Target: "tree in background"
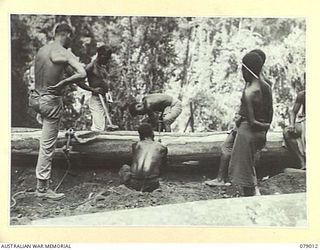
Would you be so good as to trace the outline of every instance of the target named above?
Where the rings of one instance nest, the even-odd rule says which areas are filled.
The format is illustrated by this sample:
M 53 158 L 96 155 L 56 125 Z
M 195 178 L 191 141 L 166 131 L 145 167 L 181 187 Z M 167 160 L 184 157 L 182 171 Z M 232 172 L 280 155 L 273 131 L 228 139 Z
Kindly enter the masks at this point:
M 300 19 L 283 19 L 219 18 L 193 18 L 191 22 L 183 18 L 180 23 L 181 29 L 185 29 L 187 35 L 180 37 L 179 42 L 175 43 L 180 67 L 178 67 L 178 77 L 172 79 L 167 85 L 167 91 L 173 94 L 177 92 L 182 93 L 181 97 L 185 107 L 182 114 L 176 122 L 176 129 L 181 131 L 190 115 L 187 102 L 193 101 L 196 105 L 195 116 L 195 129 L 199 131 L 226 130 L 240 104 L 240 98 L 244 83 L 241 76 L 241 60 L 244 54 L 255 48 L 259 48 L 265 51 L 267 58 L 265 69 L 265 74 L 274 84 L 274 96 L 275 114 L 273 128 L 279 127 L 287 117 L 284 107 L 288 107 L 295 96 L 296 88 L 299 84 L 299 79 L 305 71 L 305 22 Z
M 253 49 L 260 48 L 267 54 L 265 69 L 265 75 L 273 82 L 275 115 L 273 125 L 273 130 L 283 126 L 287 117 L 287 107 L 291 105 L 297 91 L 301 86 L 301 78 L 305 70 L 305 19 L 241 18 L 161 17 L 127 17 L 91 16 L 11 15 L 12 68 L 12 126 L 36 126 L 31 112 L 27 107 L 27 86 L 32 74 L 30 66 L 37 50 L 53 37 L 52 31 L 56 22 L 67 21 L 75 30 L 72 50 L 82 63 L 87 64 L 94 58 L 97 44 L 101 42 L 112 46 L 114 50 L 113 59 L 109 66 L 109 80 L 112 87 L 111 91 L 115 101 L 112 106 L 113 120 L 122 129 L 129 130 L 136 129 L 140 118 L 131 118 L 126 110 L 128 102 L 140 98 L 147 93 L 164 92 L 181 99 L 184 107 L 183 112 L 173 126 L 175 131 L 183 131 L 190 115 L 189 104 L 192 100 L 195 105 L 195 131 L 207 131 L 226 130 L 239 106 L 241 93 L 244 86 L 240 70 L 240 63 L 244 54 Z M 62 129 L 74 126 L 78 129 L 89 129 L 91 121 L 87 103 L 81 106 L 79 101 L 84 97 L 87 101 L 89 93 L 72 86 L 67 89 L 64 100 L 65 112 L 62 121 Z

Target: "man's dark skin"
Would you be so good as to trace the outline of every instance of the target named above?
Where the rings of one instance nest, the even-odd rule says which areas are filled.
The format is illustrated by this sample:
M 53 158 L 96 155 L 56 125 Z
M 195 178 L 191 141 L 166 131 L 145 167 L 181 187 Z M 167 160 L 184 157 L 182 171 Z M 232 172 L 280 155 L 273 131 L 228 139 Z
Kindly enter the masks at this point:
M 300 123 L 296 123 L 296 122 L 297 115 L 302 108 L 302 112 L 301 114 L 304 118 L 305 116 L 305 90 L 299 92 L 297 96 L 293 107 L 289 114 L 289 126 L 285 129 L 284 133 L 284 137 L 289 148 L 299 159 L 302 171 L 306 169 L 305 156 L 304 152 L 301 152 L 301 150 L 299 147 L 297 140 L 298 139 L 305 140 L 303 139 L 305 138 L 301 138 L 303 131 L 303 129 Z M 304 141 L 300 142 L 304 145 Z M 302 146 L 305 147 L 305 145 Z
M 268 84 L 261 80 L 254 78 L 251 82 L 247 82 L 246 88 L 244 94 L 244 96 L 246 101 L 248 113 L 248 121 L 251 127 L 254 128 L 263 130 L 267 131 L 268 130 L 270 126 L 270 122 L 262 122 L 257 120 L 255 116 L 254 110 L 254 106 L 259 105 L 261 105 L 259 100 L 262 100 L 262 96 L 261 85 Z
M 237 131 L 233 129 L 226 139 L 222 147 L 222 152 L 220 160 L 219 170 L 218 173 L 217 178 L 206 182 L 207 185 L 214 186 L 218 186 L 231 185 L 228 181 L 228 168 L 231 156 L 230 151 L 229 153 L 228 148 L 232 149 L 231 148 L 235 139 L 236 132 Z M 265 82 L 260 86 L 265 90 L 264 92 L 268 93 L 272 97 L 271 88 L 272 84 L 269 80 L 264 77 L 262 73 L 260 73 L 260 77 L 259 77 L 262 82 Z M 271 101 L 266 107 L 269 111 L 270 109 L 269 117 L 267 121 L 268 123 L 272 123 L 273 111 L 272 102 L 272 98 L 269 100 Z M 259 55 L 261 58 L 264 64 L 266 59 L 266 55 L 265 54 L 262 50 L 257 49 L 250 51 Z M 238 127 L 241 121 L 241 116 L 237 114 L 236 115 L 234 119 L 236 126 L 237 127 Z
M 119 174 L 122 181 L 124 183 L 129 187 L 137 190 L 150 192 L 159 187 L 159 183 L 158 178 L 160 175 L 162 168 L 166 166 L 167 162 L 167 148 L 158 142 L 154 142 L 154 135 L 152 131 L 148 135 L 144 135 L 143 132 L 139 131 L 140 141 L 133 144 L 132 147 L 132 162 L 131 166 L 125 165 L 123 167 L 120 171 Z M 153 130 L 149 124 L 143 124 L 142 126 L 148 127 L 149 132 Z
M 263 108 L 264 103 L 262 103 L 263 97 L 263 89 L 270 88 L 270 86 L 264 81 L 259 79 L 259 77 L 255 76 L 250 72 L 243 66 L 242 71 L 243 77 L 246 83 L 244 94 L 243 98 L 244 97 L 246 105 L 248 115 L 247 119 L 250 126 L 253 130 L 257 130 L 268 131 L 271 123 L 266 121 L 258 121 L 258 115 L 260 115 L 255 112 L 259 107 Z M 255 188 L 255 195 L 260 195 L 260 192 L 257 186 Z M 272 100 L 271 90 L 268 97 Z M 243 191 L 247 193 L 247 190 Z
M 86 87 L 89 89 L 94 89 L 98 91 L 92 91 L 94 96 L 98 96 L 98 94 L 102 94 L 103 95 L 107 92 L 109 91 L 110 87 L 107 81 L 107 67 L 108 63 L 111 59 L 111 49 L 107 49 L 105 46 L 101 46 L 103 47 L 98 48 L 98 54 L 96 60 L 95 60 L 87 65 L 86 68 L 87 75 L 89 86 Z M 99 68 L 97 73 L 95 67 Z
M 289 118 L 290 124 L 288 127 L 289 132 L 293 133 L 296 132 L 295 124 L 297 115 L 301 108 L 302 108 L 302 115 L 305 116 L 305 90 L 304 90 L 300 92 L 299 92 L 297 96 L 293 107 L 291 111 L 290 112 Z
M 154 112 L 163 112 L 166 107 L 171 105 L 173 100 L 174 99 L 170 96 L 165 94 L 149 94 L 151 95 L 147 95 L 143 98 L 142 102 L 135 105 L 136 110 L 138 115 L 143 115 L 147 114 L 150 120 L 151 126 L 158 130 L 157 125 L 157 118 Z M 168 132 L 172 131 L 171 130 L 170 126 L 166 126 L 165 129 Z
M 56 85 L 51 86 L 51 87 L 47 89 L 50 91 L 54 91 L 60 89 L 69 83 L 75 82 L 78 86 L 85 90 L 89 91 L 93 93 L 93 95 L 105 94 L 107 91 L 107 87 L 103 86 L 100 85 L 102 84 L 95 84 L 96 82 L 95 80 L 91 81 L 89 81 L 93 78 L 92 74 L 88 74 L 86 73 L 87 78 L 88 76 L 89 85 L 89 86 L 83 81 L 78 81 L 82 79 L 72 78 L 75 74 L 74 75 L 75 71 L 73 70 L 77 70 L 74 66 L 70 64 L 71 68 L 69 67 L 65 69 L 68 74 L 74 74 L 73 76 L 57 83 Z M 100 64 L 103 65 L 106 63 L 106 55 L 100 55 L 100 58 L 97 59 Z M 86 71 L 90 66 L 91 68 L 92 63 L 86 67 Z M 76 61 L 78 62 L 77 58 L 71 53 Z M 99 78 L 99 82 L 102 82 Z M 83 69 L 82 65 L 81 68 Z
M 265 63 L 266 57 L 265 53 L 261 50 L 260 49 L 256 49 L 249 52 L 252 52 L 257 53 L 261 58 L 263 60 L 263 64 Z M 271 88 L 273 85 L 273 84 L 270 80 L 265 77 L 262 71 L 261 70 L 260 77 L 258 77 L 262 80 L 264 80 Z
M 166 163 L 165 161 L 167 152 L 167 148 L 163 146 L 163 145 L 159 143 L 154 141 L 154 137 L 148 137 L 143 140 L 132 145 L 133 161 L 131 167 L 131 171 L 133 176 L 139 178 L 143 178 L 147 176 L 148 178 L 159 177 L 160 175 L 160 170 Z

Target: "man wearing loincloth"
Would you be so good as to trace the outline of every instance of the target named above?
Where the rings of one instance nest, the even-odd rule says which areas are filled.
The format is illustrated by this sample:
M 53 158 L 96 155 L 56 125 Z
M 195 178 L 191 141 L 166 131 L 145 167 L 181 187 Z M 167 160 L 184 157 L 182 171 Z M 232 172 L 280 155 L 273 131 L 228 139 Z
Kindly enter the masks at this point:
M 294 153 L 298 157 L 300 164 L 301 169 L 306 170 L 306 158 L 305 151 L 306 147 L 305 132 L 305 125 L 306 121 L 305 114 L 305 90 L 299 92 L 297 96 L 294 104 L 292 109 L 289 114 L 289 126 L 285 128 L 283 133 L 285 142 L 288 149 Z M 298 114 L 301 109 L 301 112 L 298 116 Z
M 138 191 L 147 192 L 151 192 L 159 187 L 159 179 L 160 173 L 162 168 L 166 166 L 167 156 L 168 149 L 160 143 L 154 141 L 154 134 L 151 125 L 146 123 L 142 123 L 138 129 L 140 141 L 132 145 L 132 166 L 125 165 L 120 169 L 119 174 L 120 178 L 120 182 L 124 184 L 128 187 L 134 189 Z
M 263 62 L 262 58 L 256 53 L 250 52 L 243 57 L 242 62 L 242 73 L 246 84 L 242 95 L 239 113 L 241 117 L 232 150 L 229 166 L 229 176 L 232 183 L 233 184 L 240 187 L 244 196 L 258 195 L 260 194 L 257 184 L 257 179 L 255 167 L 260 150 L 265 146 L 267 132 L 270 126 L 270 120 L 272 116 L 272 94 L 270 86 L 265 81 L 261 80 L 259 76 L 262 68 Z
M 158 127 L 158 122 L 155 112 L 161 112 L 160 119 L 166 132 L 171 132 L 171 128 L 170 126 L 182 112 L 182 106 L 180 101 L 166 94 L 149 94 L 144 96 L 144 97 L 140 103 L 134 102 L 129 105 L 129 111 L 132 116 L 143 115 L 147 114 L 149 116 L 150 122 L 153 128 L 158 130 L 159 126 Z M 162 131 L 162 126 L 159 130 Z
M 36 196 L 56 200 L 62 199 L 64 194 L 55 192 L 49 188 L 49 183 L 51 176 L 52 161 L 56 145 L 62 109 L 62 90 L 63 86 L 82 80 L 86 77 L 86 72 L 73 53 L 67 49 L 71 41 L 72 29 L 68 24 L 63 23 L 56 26 L 55 31 L 54 41 L 40 48 L 35 59 L 35 92 L 38 93 L 38 104 L 36 111 L 40 114 L 42 122 L 42 131 L 38 159 L 36 167 L 36 175 L 37 181 Z M 64 78 L 64 74 L 68 67 L 72 68 L 75 73 L 69 77 Z
M 217 178 L 204 182 L 210 186 L 219 186 L 230 185 L 228 174 L 228 168 L 235 139 L 237 132 L 237 127 L 239 127 L 241 121 L 241 117 L 237 112 L 234 120 L 236 126 L 232 130 L 228 132 L 228 135 L 223 143 L 221 147 L 221 155 L 219 168 Z M 268 107 L 266 107 L 269 111 L 267 120 L 268 124 L 272 122 L 273 115 L 272 98 L 271 88 L 268 87 L 264 84 L 262 86 L 271 98 L 269 101 Z M 263 51 L 259 49 L 256 49 L 249 52 L 251 53 L 255 53 L 259 55 L 262 60 L 263 66 L 267 57 Z M 260 72 L 260 80 L 265 81 L 271 87 L 272 83 Z M 260 155 L 257 153 L 257 157 Z

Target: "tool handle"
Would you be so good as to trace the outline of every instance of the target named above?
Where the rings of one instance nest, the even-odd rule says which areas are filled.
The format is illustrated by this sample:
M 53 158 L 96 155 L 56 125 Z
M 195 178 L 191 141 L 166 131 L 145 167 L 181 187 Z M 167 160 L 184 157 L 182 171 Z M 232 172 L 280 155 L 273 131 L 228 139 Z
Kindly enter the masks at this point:
M 66 152 L 69 152 L 71 139 L 71 135 L 68 135 L 67 139 L 66 148 Z
M 102 95 L 100 94 L 99 93 L 99 97 L 105 112 L 108 122 L 110 125 L 113 125 L 109 114 L 108 109 Z

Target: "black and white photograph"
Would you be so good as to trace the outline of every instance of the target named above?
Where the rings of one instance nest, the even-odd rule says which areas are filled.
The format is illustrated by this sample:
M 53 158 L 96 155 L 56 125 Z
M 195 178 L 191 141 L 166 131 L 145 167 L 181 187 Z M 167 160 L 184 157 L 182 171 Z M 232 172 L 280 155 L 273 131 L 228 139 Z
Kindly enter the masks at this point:
M 133 16 L 38 14 L 9 14 L 10 21 L 10 102 L 11 124 L 10 190 L 8 194 L 10 217 L 9 226 L 49 227 L 64 226 L 170 226 L 303 228 L 308 227 L 306 175 L 308 168 L 306 164 L 306 51 L 306 18 L 302 17 L 194 16 Z

